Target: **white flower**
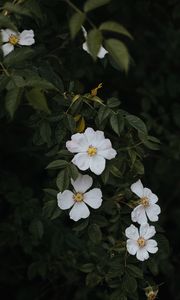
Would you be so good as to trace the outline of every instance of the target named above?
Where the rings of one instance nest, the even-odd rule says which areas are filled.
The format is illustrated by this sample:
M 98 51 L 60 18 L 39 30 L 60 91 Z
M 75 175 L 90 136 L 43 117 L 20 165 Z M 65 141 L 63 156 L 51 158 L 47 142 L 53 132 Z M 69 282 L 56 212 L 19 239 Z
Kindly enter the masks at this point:
M 108 51 L 102 46 L 101 46 L 97 55 L 97 57 L 101 58 L 105 58 L 104 57 Z M 84 42 L 82 46 L 85 51 L 89 53 L 90 53 L 88 47 L 87 42 Z M 82 28 L 85 40 L 87 37 L 87 33 L 84 27 L 82 25 Z
M 149 258 L 149 253 L 156 253 L 158 250 L 157 243 L 155 240 L 151 239 L 155 234 L 156 233 L 155 228 L 154 226 L 150 226 L 147 222 L 146 224 L 140 226 L 140 230 L 138 232 L 138 228 L 133 225 L 130 226 L 126 229 L 125 234 L 128 239 L 127 242 L 127 251 L 132 255 L 136 255 L 137 260 L 143 261 Z
M 143 224 L 147 223 L 147 216 L 149 220 L 153 222 L 158 221 L 158 215 L 160 214 L 161 210 L 159 205 L 155 204 L 158 200 L 158 197 L 154 194 L 153 194 L 151 190 L 145 187 L 145 189 L 143 186 L 141 180 L 138 180 L 138 181 L 131 185 L 131 191 L 137 195 L 140 199 L 139 200 L 139 206 L 135 207 L 131 214 L 132 221 L 134 222 L 138 222 L 139 224 Z
M 81 170 L 87 170 L 89 167 L 91 171 L 97 175 L 100 175 L 104 171 L 105 167 L 105 159 L 111 160 L 116 156 L 117 152 L 112 147 L 112 145 L 109 139 L 105 139 L 103 132 L 99 130 L 95 131 L 91 128 L 87 128 L 84 133 L 79 133 L 72 135 L 71 140 L 66 142 L 66 146 L 69 151 L 73 153 L 79 153 L 74 156 L 72 162 Z
M 62 192 L 58 193 L 57 197 L 58 201 L 58 205 L 63 211 L 72 207 L 70 211 L 70 218 L 76 221 L 87 218 L 90 214 L 90 213 L 89 209 L 87 205 L 88 205 L 93 208 L 96 209 L 100 207 L 102 203 L 102 193 L 100 189 L 98 188 L 94 188 L 87 192 L 87 190 L 91 187 L 93 182 L 92 178 L 88 175 L 79 175 L 77 179 L 75 181 L 71 178 L 71 183 L 74 188 L 74 191 L 66 190 Z
M 4 44 L 1 47 L 2 50 L 5 57 L 7 55 L 14 50 L 14 46 L 16 45 L 29 46 L 35 43 L 33 30 L 25 30 L 20 33 L 18 32 L 16 32 L 10 29 L 7 29 L 3 30 L 3 28 L 0 32 L 1 32 L 1 39 Z

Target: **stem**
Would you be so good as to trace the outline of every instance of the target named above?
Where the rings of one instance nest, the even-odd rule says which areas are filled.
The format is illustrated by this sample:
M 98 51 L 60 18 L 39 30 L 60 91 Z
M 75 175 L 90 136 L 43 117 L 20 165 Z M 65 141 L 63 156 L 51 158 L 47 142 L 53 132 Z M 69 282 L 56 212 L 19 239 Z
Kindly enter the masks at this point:
M 10 77 L 10 74 L 9 73 L 2 63 L 0 63 L 0 65 L 2 68 L 2 69 L 7 76 Z
M 69 0 L 65 0 L 65 2 L 77 12 L 83 14 L 84 12 L 79 9 L 76 5 Z M 96 28 L 96 27 L 93 22 L 89 19 L 89 16 L 88 18 L 86 14 L 86 19 L 90 25 L 94 28 Z
M 122 151 L 131 149 L 135 148 L 143 143 L 141 142 L 138 143 L 133 145 L 134 146 L 120 148 L 119 147 L 118 151 Z

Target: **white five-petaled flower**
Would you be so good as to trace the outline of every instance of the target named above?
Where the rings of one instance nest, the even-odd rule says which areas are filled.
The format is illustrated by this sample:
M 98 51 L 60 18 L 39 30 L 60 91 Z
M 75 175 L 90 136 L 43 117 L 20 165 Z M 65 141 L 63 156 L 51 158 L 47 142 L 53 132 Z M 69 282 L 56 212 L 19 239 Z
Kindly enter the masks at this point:
M 101 46 L 97 55 L 97 57 L 101 58 L 105 58 L 104 57 L 108 51 L 102 46 Z M 90 53 L 88 47 L 87 42 L 88 41 L 84 42 L 82 46 L 85 51 L 89 53 Z M 84 27 L 82 25 L 82 28 L 85 40 L 87 37 L 87 33 Z
M 103 132 L 99 130 L 95 131 L 91 128 L 87 128 L 84 133 L 79 133 L 72 135 L 71 140 L 66 142 L 66 146 L 69 151 L 73 153 L 78 153 L 74 157 L 72 161 L 80 170 L 87 170 L 89 167 L 91 171 L 97 175 L 100 175 L 104 171 L 106 162 L 105 159 L 111 160 L 116 156 L 117 152 L 112 147 L 110 140 L 105 138 Z
M 160 206 L 155 203 L 158 201 L 158 197 L 154 194 L 153 194 L 151 190 L 145 187 L 145 189 L 143 186 L 141 180 L 138 180 L 138 181 L 131 185 L 131 191 L 137 195 L 140 199 L 138 200 L 139 205 L 135 207 L 131 214 L 132 221 L 134 222 L 138 222 L 139 224 L 143 224 L 147 223 L 147 216 L 149 220 L 153 222 L 158 221 L 158 215 L 159 215 L 161 211 Z
M 19 45 L 26 46 L 30 46 L 35 43 L 33 30 L 25 30 L 20 33 L 18 32 L 16 32 L 10 29 L 3 29 L 0 31 L 1 35 L 1 39 L 4 44 L 1 47 L 2 50 L 5 57 L 7 55 L 14 50 L 14 46 Z
M 127 244 L 127 251 L 132 255 L 136 255 L 136 258 L 141 261 L 147 260 L 149 257 L 149 253 L 155 254 L 158 250 L 157 243 L 155 240 L 151 239 L 155 234 L 156 233 L 155 228 L 154 226 L 150 226 L 147 222 L 147 224 L 141 225 L 139 230 L 138 232 L 138 228 L 133 225 L 129 226 L 126 230 L 125 232 L 127 239 L 128 237 Z
M 71 183 L 74 188 L 74 191 L 66 190 L 62 192 L 58 193 L 57 197 L 58 201 L 58 205 L 63 211 L 72 207 L 70 211 L 70 218 L 76 221 L 87 218 L 90 214 L 90 213 L 89 209 L 87 205 L 95 209 L 97 209 L 101 206 L 102 202 L 102 193 L 100 189 L 98 188 L 94 188 L 87 192 L 87 190 L 91 187 L 93 182 L 92 178 L 88 175 L 79 175 L 77 179 L 75 181 L 71 178 Z

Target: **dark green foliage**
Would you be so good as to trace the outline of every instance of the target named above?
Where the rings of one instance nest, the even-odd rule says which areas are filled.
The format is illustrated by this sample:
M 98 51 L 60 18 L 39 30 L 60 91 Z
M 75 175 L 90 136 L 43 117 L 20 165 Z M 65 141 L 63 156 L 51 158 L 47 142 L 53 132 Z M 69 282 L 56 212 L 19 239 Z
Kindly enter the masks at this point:
M 1 0 L 0 27 L 16 30 L 34 29 L 36 43 L 30 47 L 18 47 L 4 59 L 0 52 L 0 133 L 1 164 L 0 179 L 0 287 L 1 295 L 5 294 L 5 299 L 39 299 L 86 300 L 90 299 L 105 300 L 142 300 L 146 298 L 144 289 L 150 286 L 159 286 L 159 299 L 167 298 L 176 300 L 180 298 L 179 284 L 180 276 L 175 267 L 179 267 L 179 230 L 180 226 L 179 191 L 180 150 L 179 59 L 180 32 L 179 27 L 180 14 L 179 3 L 174 0 L 161 1 L 107 0 L 95 1 L 23 0 L 9 1 Z M 57 193 L 71 187 L 70 178 L 76 179 L 80 171 L 71 163 L 73 155 L 67 151 L 65 144 L 79 128 L 76 119 L 78 115 L 85 121 L 85 126 L 104 131 L 118 153 L 115 159 L 107 162 L 105 171 L 98 177 L 93 174 L 94 187 L 101 187 L 103 194 L 103 205 L 97 210 L 91 210 L 90 218 L 76 222 L 69 219 L 68 211 L 61 211 L 57 205 Z M 144 263 L 138 262 L 136 258 L 127 254 L 126 247 L 125 228 L 130 225 L 131 202 L 135 197 L 130 191 L 130 185 L 141 177 L 146 186 L 152 189 L 159 197 L 162 210 L 160 222 L 155 224 L 158 233 L 155 237 L 159 246 L 159 252 Z M 87 31 L 87 38 L 90 54 L 82 50 L 82 45 L 85 41 L 81 28 L 82 23 Z M 101 60 L 96 57 L 101 46 L 105 47 L 109 53 Z M 104 83 L 95 96 L 91 92 L 100 82 Z

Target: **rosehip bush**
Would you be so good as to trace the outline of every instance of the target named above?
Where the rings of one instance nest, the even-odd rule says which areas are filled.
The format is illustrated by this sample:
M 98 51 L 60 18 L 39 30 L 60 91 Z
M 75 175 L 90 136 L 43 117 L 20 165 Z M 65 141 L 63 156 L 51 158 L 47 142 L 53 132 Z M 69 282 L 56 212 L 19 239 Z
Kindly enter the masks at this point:
M 135 116 L 131 98 L 127 92 L 128 105 L 122 103 L 118 90 L 117 77 L 122 78 L 122 83 L 129 79 L 132 68 L 136 68 L 134 61 L 136 55 L 135 38 L 128 28 L 128 18 L 120 20 L 112 16 L 119 4 L 115 0 L 59 1 L 14 0 L 16 1 L 1 1 L 0 25 L 1 29 L 0 83 L 1 103 L 0 113 L 2 164 L 0 179 L 1 206 L 0 249 L 2 260 L 0 279 L 2 290 L 7 296 L 18 300 L 25 299 L 67 299 L 83 300 L 92 298 L 110 300 L 143 299 L 156 299 L 162 284 L 160 274 L 164 275 L 166 266 L 171 266 L 168 261 L 169 245 L 159 220 L 162 200 L 158 201 L 158 190 L 154 191 L 149 182 L 143 176 L 145 171 L 144 162 L 146 156 L 153 164 L 153 155 L 160 149 L 160 142 L 149 123 L 150 116 L 146 113 L 141 116 L 138 109 Z M 9 285 L 13 290 L 8 290 Z

